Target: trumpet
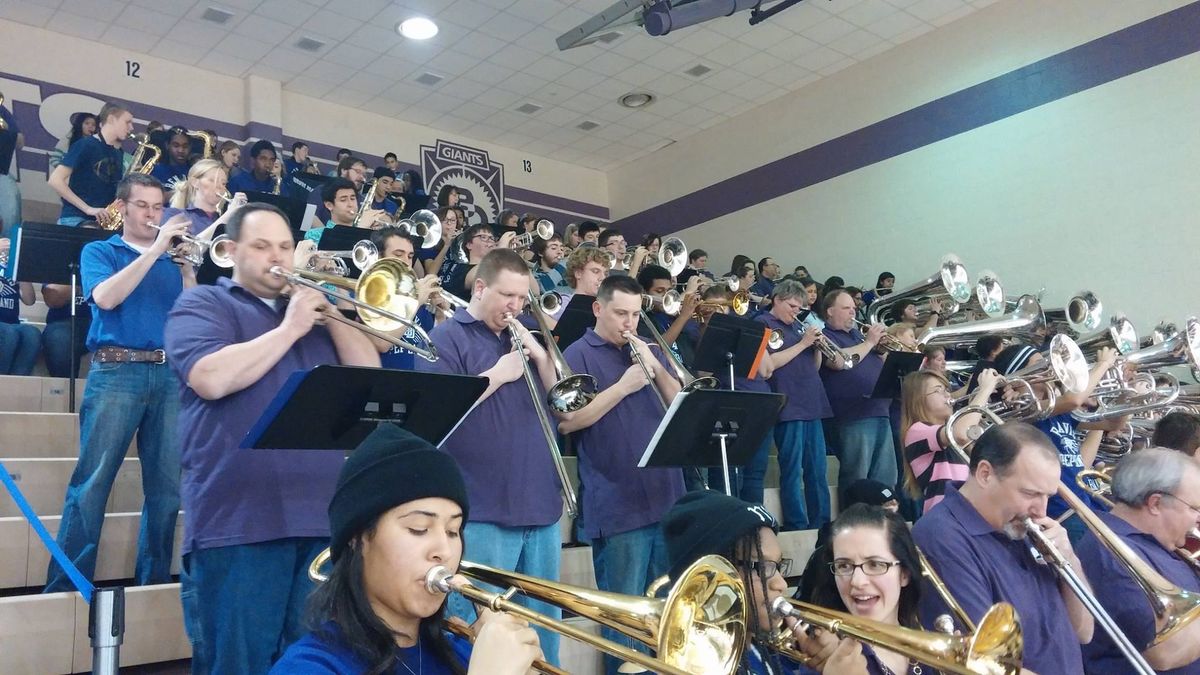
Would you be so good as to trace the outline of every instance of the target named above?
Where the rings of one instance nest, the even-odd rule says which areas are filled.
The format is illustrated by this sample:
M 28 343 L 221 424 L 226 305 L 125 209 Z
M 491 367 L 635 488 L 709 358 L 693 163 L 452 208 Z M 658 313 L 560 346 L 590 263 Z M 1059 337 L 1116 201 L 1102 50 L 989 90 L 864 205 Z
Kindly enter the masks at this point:
M 6 120 L 0 115 L 0 132 L 8 130 L 8 124 Z M 4 101 L 4 96 L 0 93 L 0 106 L 2 106 Z
M 329 319 L 343 323 L 395 346 L 407 349 L 430 362 L 438 360 L 437 351 L 427 333 L 413 320 L 418 306 L 415 275 L 406 264 L 395 258 L 381 258 L 365 270 L 356 282 L 340 276 L 300 270 L 288 270 L 279 266 L 272 266 L 268 272 L 294 285 L 310 288 L 355 306 L 362 324 L 347 318 L 337 311 L 326 313 Z M 413 330 L 424 347 L 390 334 L 401 329 Z M 354 295 L 347 294 L 344 290 L 354 290 Z M 324 285 L 331 285 L 340 290 L 329 289 Z
M 558 312 L 562 305 L 564 299 L 562 295 L 554 290 L 550 290 L 543 293 L 538 297 L 536 303 L 542 312 L 547 315 L 552 315 Z
M 674 290 L 669 290 L 661 296 L 646 294 L 642 294 L 642 311 L 647 312 L 653 310 L 659 310 L 668 315 L 673 316 L 677 316 L 682 308 L 682 297 L 680 293 Z
M 745 290 L 739 290 L 730 299 L 715 299 L 703 301 L 697 305 L 694 315 L 695 320 L 704 321 L 714 311 L 727 307 L 731 308 L 736 315 L 743 316 L 749 311 L 751 302 L 749 293 Z
M 919 349 L 909 346 L 898 338 L 890 334 L 884 333 L 879 340 L 878 347 L 885 351 L 893 352 L 912 353 L 920 353 Z M 854 323 L 858 325 L 862 329 L 869 329 L 870 325 L 854 318 Z
M 845 353 L 835 345 L 823 334 L 818 334 L 815 344 L 825 358 L 831 361 L 842 360 L 845 369 L 851 369 L 860 361 L 858 354 L 850 355 Z M 772 329 L 768 337 L 768 347 L 773 350 L 779 350 L 784 345 L 784 334 L 778 329 Z M 803 332 L 793 324 L 793 328 L 802 336 Z
M 522 233 L 513 238 L 510 244 L 511 250 L 523 250 L 530 247 L 536 239 L 544 240 L 548 240 L 552 238 L 554 234 L 554 223 L 548 220 L 542 219 L 537 222 L 533 231 Z
M 187 234 L 183 234 L 178 237 L 180 243 L 171 249 L 170 256 L 177 262 L 185 262 L 197 267 L 203 264 L 207 252 L 219 241 L 223 242 L 229 238 L 224 234 L 211 241 L 197 238 Z M 156 223 L 148 222 L 148 226 L 161 231 L 162 227 Z
M 379 258 L 379 250 L 372 241 L 363 239 L 355 243 L 351 250 L 345 251 L 326 251 L 318 250 L 310 256 L 306 268 L 311 271 L 321 271 L 322 263 L 329 263 L 333 268 L 331 273 L 341 276 L 346 276 L 349 270 L 344 259 L 349 258 L 357 270 L 365 270 L 375 263 Z
M 1024 646 L 1021 624 L 1014 608 L 1009 603 L 999 603 L 991 607 L 981 621 L 978 628 L 962 636 L 906 628 L 869 619 L 788 598 L 778 597 L 772 602 L 771 611 L 776 618 L 792 618 L 842 637 L 848 637 L 885 649 L 896 651 L 944 672 L 962 675 L 1015 675 L 1020 672 Z M 774 635 L 773 648 L 793 659 L 811 665 L 811 659 L 796 647 L 789 630 L 785 628 Z
M 463 560 L 457 572 L 471 580 L 509 589 L 502 593 L 488 592 L 469 582 L 457 582 L 449 569 L 441 565 L 431 567 L 424 578 L 427 591 L 438 594 L 455 592 L 491 610 L 508 613 L 646 669 L 667 675 L 733 675 L 740 663 L 747 635 L 748 611 L 746 591 L 738 572 L 726 559 L 709 554 L 686 569 L 664 599 L 622 595 L 531 577 Z M 510 599 L 517 592 L 613 629 L 656 648 L 656 658 L 597 636 L 583 629 L 526 608 Z M 309 564 L 308 575 L 315 583 L 328 580 L 321 569 L 331 556 L 327 548 Z

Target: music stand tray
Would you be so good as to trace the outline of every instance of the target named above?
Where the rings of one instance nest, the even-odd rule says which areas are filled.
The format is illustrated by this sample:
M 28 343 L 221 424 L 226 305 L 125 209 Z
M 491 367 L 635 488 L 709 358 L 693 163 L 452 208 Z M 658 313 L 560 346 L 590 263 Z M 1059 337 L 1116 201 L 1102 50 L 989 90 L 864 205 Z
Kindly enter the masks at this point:
M 344 226 L 336 226 L 331 228 L 327 228 L 322 235 L 317 247 L 318 251 L 350 251 L 359 240 L 370 239 L 372 230 L 363 228 Z M 347 278 L 358 278 L 361 272 L 349 258 L 344 258 L 347 268 Z
M 592 308 L 596 296 L 575 294 L 571 298 L 559 317 L 553 332 L 560 350 L 564 350 L 584 335 L 587 329 L 595 326 L 596 318 Z
M 448 437 L 475 404 L 487 387 L 487 378 L 480 377 L 361 367 L 322 365 L 309 370 L 294 372 L 240 444 L 242 448 L 328 449 L 343 450 L 354 448 L 381 423 L 394 423 L 436 445 Z
M 677 395 L 640 460 L 638 467 L 704 467 L 721 466 L 724 473 L 726 494 L 731 494 L 729 465 L 744 466 L 749 462 L 775 424 L 786 400 L 785 394 L 701 389 Z
M 303 238 L 303 231 L 308 227 L 308 221 L 306 217 L 308 205 L 303 199 L 270 193 L 253 191 L 245 192 L 249 203 L 265 203 L 273 205 L 281 209 L 287 217 L 291 228 L 298 238 Z
M 16 250 L 11 256 L 13 260 L 13 279 L 20 282 L 67 285 L 71 286 L 71 314 L 69 392 L 69 412 L 76 412 L 76 374 L 78 367 L 75 357 L 76 333 L 76 300 L 82 249 L 89 243 L 110 238 L 116 232 L 99 229 L 74 227 L 55 224 L 24 222 L 17 231 Z
M 909 374 L 919 370 L 924 360 L 924 355 L 920 353 L 896 352 L 890 352 L 885 360 L 878 378 L 871 394 L 870 398 L 881 398 L 890 399 L 899 398 L 901 394 L 901 386 L 903 378 Z
M 761 322 L 718 313 L 712 315 L 695 351 L 694 370 L 715 373 L 728 369 L 731 388 L 736 374 L 753 379 L 766 352 L 770 331 Z

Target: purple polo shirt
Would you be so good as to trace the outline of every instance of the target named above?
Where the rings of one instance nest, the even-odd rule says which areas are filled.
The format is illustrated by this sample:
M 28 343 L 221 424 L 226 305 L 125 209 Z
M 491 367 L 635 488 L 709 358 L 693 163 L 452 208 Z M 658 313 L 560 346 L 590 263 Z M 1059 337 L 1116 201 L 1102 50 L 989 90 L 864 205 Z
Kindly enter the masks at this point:
M 787 395 L 787 400 L 779 418 L 779 422 L 808 421 L 831 417 L 833 413 L 814 357 L 815 345 L 802 352 L 782 367 L 775 370 L 769 380 L 770 390 Z M 802 336 L 795 325 L 786 324 L 770 313 L 764 313 L 754 318 L 770 329 L 780 331 L 783 337 L 783 343 L 779 350 L 771 350 L 772 354 L 792 347 L 801 341 Z
M 634 394 L 626 397 L 593 425 L 576 433 L 581 481 L 584 485 L 583 500 L 585 535 L 593 539 L 624 533 L 659 522 L 669 507 L 684 494 L 682 470 L 674 468 L 638 468 L 638 464 L 664 415 L 655 394 L 648 385 Z M 606 341 L 589 328 L 581 338 L 570 345 L 563 355 L 574 373 L 587 373 L 596 378 L 599 392 L 616 383 L 633 362 L 627 346 L 619 348 Z M 655 346 L 654 351 L 662 367 L 670 368 Z
M 915 541 L 971 620 L 977 624 L 991 605 L 1002 600 L 1012 604 L 1020 617 L 1024 639 L 1024 666 L 1038 673 L 1064 675 L 1083 672 L 1081 649 L 1060 593 L 1056 574 L 1049 566 L 1038 564 L 1029 553 L 1027 540 L 1012 541 L 1002 532 L 993 529 L 955 487 L 947 487 L 946 497 L 915 523 L 912 530 Z M 937 616 L 949 612 L 932 586 L 924 584 L 918 611 L 923 625 L 932 626 Z
M 1131 578 L 1125 568 L 1097 539 L 1089 528 L 1076 547 L 1077 555 L 1098 599 L 1135 647 L 1143 649 L 1149 646 L 1155 635 L 1155 617 L 1146 596 Z M 1137 529 L 1126 521 L 1109 513 L 1097 513 L 1098 517 L 1143 560 L 1172 583 L 1194 594 L 1200 591 L 1200 579 L 1189 565 L 1172 552 L 1164 549 L 1154 537 Z M 1130 672 L 1129 663 L 1116 648 L 1106 633 L 1097 627 L 1093 640 L 1083 648 L 1089 674 L 1104 675 L 1108 674 L 1121 675 Z M 1182 667 L 1157 672 L 1175 674 L 1200 674 L 1200 660 Z
M 889 417 L 890 399 L 869 398 L 882 370 L 883 358 L 872 350 L 851 369 L 838 371 L 825 367 L 821 369 L 821 375 L 834 417 L 839 421 L 849 421 L 874 417 Z M 843 331 L 826 326 L 822 332 L 833 344 L 842 349 L 854 347 L 862 343 L 865 339 L 859 330 Z
M 558 522 L 563 509 L 558 478 L 524 377 L 500 386 L 492 395 L 475 407 L 441 447 L 456 459 L 462 469 L 471 502 L 470 520 L 511 527 L 542 526 Z M 431 363 L 420 358 L 416 362 L 416 370 L 476 376 L 494 366 L 500 357 L 513 350 L 508 330 L 496 335 L 484 322 L 475 318 L 465 309 L 459 309 L 451 318 L 436 326 L 430 334 L 439 355 L 438 361 Z M 535 367 L 535 381 L 538 387 L 538 404 L 546 410 L 546 397 Z
M 202 399 L 187 385 L 187 375 L 201 358 L 232 344 L 248 342 L 281 325 L 284 314 L 225 277 L 214 285 L 193 287 L 182 294 L 167 318 L 166 347 L 169 362 L 182 384 L 178 426 L 181 443 L 181 494 L 185 531 L 183 552 L 297 537 L 329 537 L 327 510 L 344 457 L 343 453 L 329 450 L 239 449 L 242 439 L 293 372 L 339 361 L 329 332 L 318 325 L 302 338 L 258 381 L 242 390 L 213 401 Z

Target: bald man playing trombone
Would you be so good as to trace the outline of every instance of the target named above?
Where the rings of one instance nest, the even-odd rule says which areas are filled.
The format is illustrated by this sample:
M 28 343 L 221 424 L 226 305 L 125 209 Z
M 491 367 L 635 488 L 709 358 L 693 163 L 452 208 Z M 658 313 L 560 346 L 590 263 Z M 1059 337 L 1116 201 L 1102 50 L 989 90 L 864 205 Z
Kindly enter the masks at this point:
M 181 502 L 185 514 L 181 594 L 186 628 L 193 647 L 192 668 L 195 673 L 266 672 L 285 648 L 303 634 L 302 614 L 311 586 L 306 565 L 328 544 L 329 524 L 326 512 L 344 456 L 327 450 L 239 449 L 243 438 L 294 372 L 328 364 L 379 367 L 381 358 L 367 335 L 350 325 L 325 319 L 333 309 L 320 291 L 293 287 L 272 269 L 293 270 L 294 239 L 285 215 L 274 206 L 252 202 L 237 211 L 227 224 L 226 233 L 232 240 L 233 277 L 185 291 L 169 314 L 165 333 L 168 360 L 180 380 Z

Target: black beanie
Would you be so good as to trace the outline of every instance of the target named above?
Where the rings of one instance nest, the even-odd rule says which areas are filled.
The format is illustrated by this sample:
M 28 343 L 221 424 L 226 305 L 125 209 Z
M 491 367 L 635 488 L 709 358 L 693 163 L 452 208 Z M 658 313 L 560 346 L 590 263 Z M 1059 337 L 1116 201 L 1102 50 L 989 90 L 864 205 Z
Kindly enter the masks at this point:
M 878 481 L 867 479 L 859 479 L 850 484 L 845 491 L 845 502 L 839 505 L 839 509 L 843 510 L 854 504 L 862 503 L 873 506 L 881 506 L 890 501 L 898 499 L 892 488 Z
M 381 424 L 350 455 L 340 471 L 334 495 L 328 509 L 331 531 L 331 560 L 336 562 L 351 540 L 381 514 L 396 506 L 422 498 L 441 497 L 454 501 L 463 509 L 464 522 L 468 515 L 469 506 L 466 487 L 460 470 L 454 458 L 413 434 L 393 424 Z
M 768 527 L 777 532 L 778 524 L 774 518 L 764 507 L 743 501 L 712 490 L 701 490 L 687 493 L 674 504 L 663 519 L 662 525 L 669 562 L 669 577 L 676 582 L 683 571 L 702 556 L 712 554 L 725 555 L 739 538 L 762 527 Z

